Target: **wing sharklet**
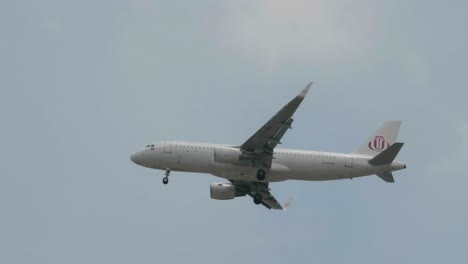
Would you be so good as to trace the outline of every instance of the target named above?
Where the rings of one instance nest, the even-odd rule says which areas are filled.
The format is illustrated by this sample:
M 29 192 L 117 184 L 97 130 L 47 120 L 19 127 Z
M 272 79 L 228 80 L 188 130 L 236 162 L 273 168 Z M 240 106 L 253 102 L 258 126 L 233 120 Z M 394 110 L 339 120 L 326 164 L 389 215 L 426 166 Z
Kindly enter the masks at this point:
M 287 200 L 282 204 L 283 210 L 287 210 L 294 200 L 294 198 L 293 197 L 289 197 L 288 200 Z
M 306 96 L 310 89 L 313 83 L 314 82 L 310 82 L 301 92 L 298 96 L 304 98 Z

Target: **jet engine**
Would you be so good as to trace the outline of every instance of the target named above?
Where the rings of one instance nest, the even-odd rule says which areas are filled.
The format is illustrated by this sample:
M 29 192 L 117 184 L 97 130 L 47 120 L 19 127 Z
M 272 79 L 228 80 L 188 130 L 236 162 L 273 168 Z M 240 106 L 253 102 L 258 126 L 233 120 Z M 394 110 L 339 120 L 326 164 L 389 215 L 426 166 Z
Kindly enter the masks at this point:
M 236 189 L 234 185 L 230 183 L 214 183 L 210 185 L 210 195 L 212 199 L 220 200 L 224 200 L 235 199 Z
M 243 165 L 246 163 L 248 164 L 252 159 L 253 157 L 245 154 L 239 149 L 238 148 L 226 147 L 216 147 L 214 150 L 214 161 L 219 163 L 236 164 Z

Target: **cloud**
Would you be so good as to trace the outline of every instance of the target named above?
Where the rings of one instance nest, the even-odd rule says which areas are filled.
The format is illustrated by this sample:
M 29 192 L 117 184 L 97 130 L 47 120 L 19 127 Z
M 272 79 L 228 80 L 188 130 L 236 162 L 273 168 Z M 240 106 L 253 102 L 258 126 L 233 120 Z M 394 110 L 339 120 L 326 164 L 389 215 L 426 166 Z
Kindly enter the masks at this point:
M 431 68 L 424 57 L 416 51 L 412 50 L 411 52 L 407 52 L 402 56 L 398 59 L 404 60 L 404 63 L 402 63 L 403 70 L 405 71 L 409 79 L 417 83 L 423 84 L 430 80 L 432 71 L 431 72 Z
M 41 26 L 47 31 L 51 33 L 62 33 L 64 30 L 65 26 L 62 20 L 49 17 L 48 17 L 41 20 Z
M 232 40 L 240 52 L 256 56 L 269 64 L 274 63 L 283 58 L 298 58 L 333 61 L 339 61 L 351 59 L 358 59 L 369 51 L 376 39 L 376 25 L 375 21 L 381 9 L 377 6 L 369 5 L 367 9 L 344 3 L 329 3 L 329 1 L 305 0 L 292 1 L 270 0 L 259 0 L 243 5 L 243 9 L 232 7 Z
M 462 162 L 466 163 L 464 164 L 468 163 L 468 124 L 465 124 L 459 129 L 459 133 L 461 138 L 460 151 L 460 155 L 462 159 Z
M 419 175 L 417 175 L 418 181 L 417 195 L 420 200 L 420 205 L 425 209 L 432 214 L 431 217 L 435 217 L 443 219 L 443 221 L 453 221 L 447 216 L 455 216 L 456 219 L 468 219 L 468 214 L 463 210 L 458 210 L 464 207 L 468 200 L 466 193 L 465 187 L 468 183 L 468 177 L 465 176 L 468 169 L 468 124 L 464 124 L 455 130 L 460 144 L 455 148 L 449 151 L 439 151 L 440 158 L 434 162 L 426 161 L 420 165 L 426 166 L 426 170 Z M 436 148 L 434 151 L 438 151 Z

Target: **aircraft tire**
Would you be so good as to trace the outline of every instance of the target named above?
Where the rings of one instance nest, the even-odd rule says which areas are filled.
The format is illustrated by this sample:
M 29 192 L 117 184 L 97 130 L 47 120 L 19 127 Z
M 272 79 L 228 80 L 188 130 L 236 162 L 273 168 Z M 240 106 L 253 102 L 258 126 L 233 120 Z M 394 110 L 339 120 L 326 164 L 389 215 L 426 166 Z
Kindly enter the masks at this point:
M 257 175 L 256 176 L 259 181 L 261 181 L 265 180 L 266 176 L 266 174 L 265 170 L 261 169 L 260 168 L 257 172 Z
M 254 195 L 254 199 L 253 200 L 256 205 L 257 205 L 261 204 L 262 200 L 262 196 L 261 195 L 257 193 L 257 194 Z
M 164 185 L 165 184 L 168 184 L 169 180 L 167 177 L 164 177 L 162 181 Z

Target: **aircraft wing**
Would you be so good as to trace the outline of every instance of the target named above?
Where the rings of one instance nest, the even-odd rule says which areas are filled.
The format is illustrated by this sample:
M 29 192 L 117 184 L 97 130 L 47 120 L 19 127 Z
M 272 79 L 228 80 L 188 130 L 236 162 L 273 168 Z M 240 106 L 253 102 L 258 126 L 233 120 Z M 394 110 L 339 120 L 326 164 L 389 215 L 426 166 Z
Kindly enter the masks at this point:
M 292 201 L 290 198 L 285 204 L 281 205 L 271 193 L 267 183 L 261 182 L 239 181 L 234 181 L 230 180 L 235 186 L 238 194 L 247 195 L 254 197 L 254 195 L 258 193 L 262 195 L 262 200 L 261 204 L 267 208 L 270 209 L 282 210 L 286 210 L 289 205 Z
M 253 135 L 246 142 L 241 145 L 241 150 L 246 154 L 253 157 L 253 165 L 256 167 L 260 167 L 271 168 L 271 165 L 273 157 L 274 148 L 281 143 L 280 141 L 293 122 L 292 116 L 295 112 L 305 97 L 312 84 L 311 82 L 302 90 L 303 91 L 287 104 Z

